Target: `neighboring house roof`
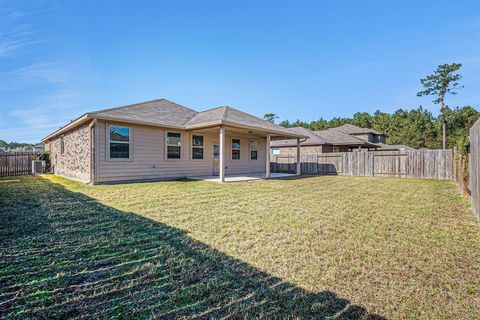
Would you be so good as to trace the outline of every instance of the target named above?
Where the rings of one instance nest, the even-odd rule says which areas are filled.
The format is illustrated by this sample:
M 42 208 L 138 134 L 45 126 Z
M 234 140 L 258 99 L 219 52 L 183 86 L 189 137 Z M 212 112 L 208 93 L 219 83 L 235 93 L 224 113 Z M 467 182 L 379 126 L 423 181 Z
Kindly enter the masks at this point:
M 294 132 L 302 134 L 308 137 L 308 139 L 300 144 L 303 146 L 328 145 L 335 145 L 342 146 L 346 145 L 351 146 L 378 147 L 378 145 L 363 140 L 354 136 L 345 133 L 334 128 L 321 131 L 314 131 L 301 127 L 288 128 Z M 296 140 L 286 139 L 288 140 L 279 140 L 271 142 L 271 147 L 279 147 L 296 146 Z
M 6 151 L 4 149 L 0 148 L 0 153 L 6 153 Z
M 329 138 L 331 142 L 332 141 L 334 145 L 362 145 L 370 147 L 377 147 L 377 145 L 373 143 L 363 140 L 352 135 L 346 133 L 336 128 L 331 128 L 326 130 L 320 131 L 315 131 L 316 133 L 321 134 Z
M 222 125 L 227 125 L 266 132 L 282 137 L 297 138 L 305 138 L 305 136 L 294 132 L 270 122 L 230 107 L 221 107 L 200 112 L 194 110 L 175 103 L 165 99 L 158 99 L 140 103 L 86 113 L 69 124 L 61 128 L 43 139 L 45 141 L 63 133 L 91 119 L 98 119 L 148 125 L 181 129 L 196 129 Z
M 39 143 L 33 146 L 33 148 L 44 148 L 45 146 L 46 145 L 42 142 Z
M 385 135 L 382 133 L 372 129 L 359 127 L 351 124 L 344 124 L 344 125 L 334 128 L 350 135 L 365 134 L 372 133 L 378 135 Z
M 292 130 L 290 131 L 301 134 L 309 138 L 305 141 L 301 142 L 300 146 L 319 145 L 323 145 L 328 143 L 324 140 L 313 131 L 310 130 L 302 127 L 294 127 L 292 128 L 288 128 L 288 130 Z M 271 147 L 290 146 L 296 146 L 297 142 L 295 139 L 285 139 L 283 140 L 279 140 L 271 141 Z

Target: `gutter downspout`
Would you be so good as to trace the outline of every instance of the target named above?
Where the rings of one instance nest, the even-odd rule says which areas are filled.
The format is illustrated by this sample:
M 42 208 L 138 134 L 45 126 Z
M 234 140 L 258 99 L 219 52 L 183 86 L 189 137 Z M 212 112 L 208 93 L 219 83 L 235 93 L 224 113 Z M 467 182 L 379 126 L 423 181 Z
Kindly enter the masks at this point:
M 95 131 L 96 127 L 97 119 L 95 119 L 90 123 L 89 128 L 89 138 L 90 144 L 89 142 L 90 152 L 90 179 L 89 184 L 91 185 L 95 185 L 95 160 L 94 162 L 95 156 L 95 135 L 96 137 Z

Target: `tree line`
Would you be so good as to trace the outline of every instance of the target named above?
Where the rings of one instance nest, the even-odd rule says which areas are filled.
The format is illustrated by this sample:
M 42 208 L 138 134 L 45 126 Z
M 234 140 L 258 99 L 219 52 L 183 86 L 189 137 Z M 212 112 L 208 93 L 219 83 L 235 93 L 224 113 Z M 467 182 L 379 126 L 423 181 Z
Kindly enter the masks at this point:
M 370 128 L 383 133 L 387 135 L 387 144 L 404 144 L 416 148 L 424 148 L 435 149 L 442 148 L 442 129 L 443 119 L 445 119 L 446 125 L 446 144 L 449 149 L 455 146 L 464 146 L 468 140 L 469 129 L 480 116 L 480 112 L 470 106 L 451 108 L 444 106 L 443 115 L 438 117 L 434 117 L 431 112 L 422 107 L 409 110 L 399 109 L 392 113 L 377 111 L 372 114 L 365 112 L 357 112 L 351 117 L 337 117 L 327 120 L 320 118 L 319 120 L 308 122 L 298 120 L 294 122 L 286 120 L 279 123 L 282 127 L 303 127 L 315 131 L 338 127 L 344 124 L 351 124 L 365 128 Z
M 0 139 L 0 149 L 2 149 L 6 151 L 27 151 L 31 150 L 34 145 L 35 144 L 26 143 L 12 142 L 8 143 L 5 141 Z
M 310 123 L 298 120 L 292 123 L 287 120 L 281 122 L 280 126 L 289 127 L 301 126 L 313 130 L 323 130 L 340 126 L 346 123 L 376 130 L 386 134 L 388 144 L 404 144 L 416 148 L 427 148 L 431 149 L 456 147 L 463 150 L 468 140 L 469 129 L 480 116 L 479 112 L 470 106 L 450 108 L 445 104 L 446 95 L 456 95 L 463 86 L 459 82 L 462 77 L 458 72 L 463 64 L 457 63 L 439 65 L 433 73 L 419 80 L 423 90 L 418 92 L 416 96 L 431 96 L 435 98 L 432 102 L 440 106 L 440 115 L 435 117 L 427 110 L 421 107 L 410 110 L 399 109 L 392 114 L 377 111 L 372 115 L 365 112 L 354 113 L 353 118 L 334 118 L 329 121 L 322 118 Z M 266 113 L 264 119 L 274 122 L 278 117 L 273 113 Z

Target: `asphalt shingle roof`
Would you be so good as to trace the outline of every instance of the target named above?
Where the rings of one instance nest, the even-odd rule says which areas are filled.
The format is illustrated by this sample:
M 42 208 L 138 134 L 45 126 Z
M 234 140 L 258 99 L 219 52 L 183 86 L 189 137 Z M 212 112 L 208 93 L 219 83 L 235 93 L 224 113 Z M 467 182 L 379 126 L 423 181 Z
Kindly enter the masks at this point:
M 96 118 L 110 120 L 145 124 L 158 126 L 173 127 L 181 129 L 188 129 L 199 128 L 210 125 L 223 125 L 238 126 L 261 131 L 265 131 L 280 137 L 296 137 L 303 138 L 302 134 L 295 133 L 283 127 L 228 106 L 211 109 L 202 112 L 198 112 L 194 110 L 165 99 L 159 99 L 130 105 L 107 109 L 100 110 L 87 113 L 68 125 L 56 131 L 44 139 L 44 141 L 62 132 L 68 126 L 73 126 L 80 121 Z
M 345 133 L 341 131 L 336 128 L 329 129 L 321 131 L 314 131 L 301 127 L 288 128 L 295 132 L 300 133 L 308 137 L 308 139 L 300 144 L 304 146 L 313 145 L 322 145 L 326 144 L 331 145 L 343 145 L 364 146 L 375 147 L 376 145 L 363 140 L 354 136 Z M 289 140 L 282 140 L 272 141 L 271 145 L 272 147 L 281 146 L 296 146 L 296 140 L 287 139 Z
M 359 127 L 351 124 L 345 124 L 343 125 L 338 127 L 334 129 L 336 129 L 343 132 L 351 135 L 360 134 L 364 134 L 371 133 L 379 135 L 383 135 L 383 133 L 376 131 L 372 129 Z
M 191 118 L 195 116 L 198 112 L 186 107 L 164 99 L 155 100 L 114 108 L 97 111 L 89 113 L 94 117 L 100 117 L 113 118 L 126 121 L 135 121 L 151 123 L 157 125 L 162 125 L 178 127 L 184 126 Z

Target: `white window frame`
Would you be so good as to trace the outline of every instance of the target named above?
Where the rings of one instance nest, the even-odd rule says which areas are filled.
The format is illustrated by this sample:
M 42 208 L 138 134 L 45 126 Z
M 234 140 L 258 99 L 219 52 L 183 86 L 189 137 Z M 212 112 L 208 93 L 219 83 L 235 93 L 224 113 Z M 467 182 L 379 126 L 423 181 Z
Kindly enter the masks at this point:
M 196 161 L 201 161 L 205 160 L 205 136 L 201 134 L 192 134 L 191 137 L 190 141 L 191 143 L 191 160 Z M 193 156 L 193 149 L 195 148 L 199 148 L 203 149 L 203 155 L 202 159 L 194 159 Z M 194 136 L 198 136 L 203 138 L 203 145 L 201 146 L 194 146 L 193 143 L 193 138 Z
M 166 130 L 165 133 L 165 160 L 168 161 L 178 161 L 183 159 L 182 148 L 182 141 L 183 135 L 182 137 L 182 132 L 178 131 L 170 130 Z M 168 146 L 180 147 L 180 158 L 168 158 Z M 180 134 L 180 145 L 178 145 L 168 144 L 168 134 L 171 133 Z
M 259 156 L 258 145 L 259 145 L 258 140 L 250 140 L 249 143 L 249 160 L 252 161 L 258 161 Z M 257 152 L 257 156 L 256 159 L 252 159 L 252 151 L 256 151 Z M 254 150 L 252 150 L 252 142 L 256 143 L 256 149 Z
M 232 136 L 231 141 L 231 160 L 236 161 L 242 160 L 241 159 L 241 144 L 242 146 L 241 139 L 239 138 L 233 138 Z M 239 152 L 239 159 L 234 159 L 233 156 L 233 150 L 238 150 Z M 238 148 L 234 148 L 233 145 L 233 140 L 238 140 L 240 145 L 240 147 Z
M 132 159 L 133 150 L 132 143 L 132 128 L 129 126 L 113 124 L 108 124 L 107 127 L 107 133 L 106 131 L 107 137 L 106 136 L 107 144 L 107 159 L 110 161 L 131 161 Z M 111 158 L 110 155 L 110 149 L 111 151 L 110 144 L 111 142 L 128 144 L 129 146 L 129 157 L 127 158 Z M 110 128 L 113 127 L 128 128 L 129 132 L 129 140 L 128 142 L 124 141 L 112 141 L 110 137 Z

